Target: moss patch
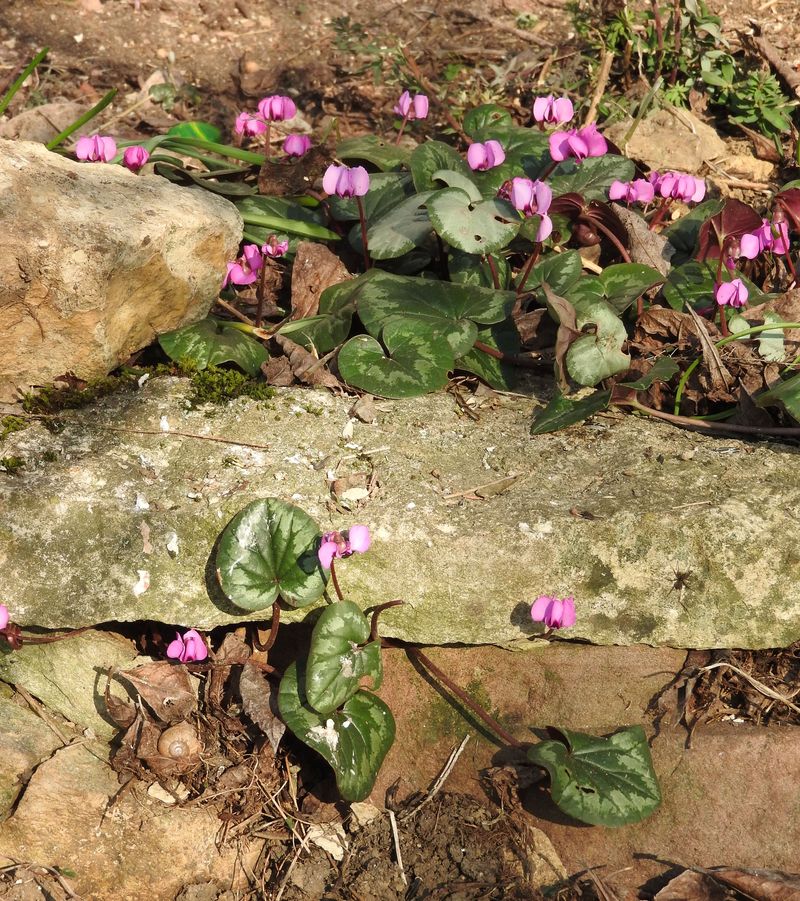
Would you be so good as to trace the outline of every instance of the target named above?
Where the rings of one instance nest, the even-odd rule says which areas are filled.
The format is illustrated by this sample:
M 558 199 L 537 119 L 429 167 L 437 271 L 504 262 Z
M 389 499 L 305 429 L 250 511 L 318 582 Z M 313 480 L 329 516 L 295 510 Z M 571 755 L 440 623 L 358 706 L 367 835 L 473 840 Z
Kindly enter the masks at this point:
M 263 402 L 274 397 L 275 390 L 263 382 L 250 378 L 245 374 L 237 370 L 211 366 L 206 369 L 194 373 L 191 377 L 191 391 L 189 400 L 192 407 L 207 403 L 224 404 L 236 398 L 245 397 Z
M 132 390 L 135 384 L 127 378 L 110 376 L 89 382 L 83 388 L 71 387 L 62 388 L 44 387 L 34 393 L 25 394 L 22 401 L 23 410 L 29 413 L 44 414 L 54 414 L 65 410 L 82 408 L 101 398 L 121 390 Z
M 15 432 L 22 431 L 30 425 L 29 421 L 21 417 L 10 415 L 0 419 L 0 441 L 4 440 L 7 436 Z

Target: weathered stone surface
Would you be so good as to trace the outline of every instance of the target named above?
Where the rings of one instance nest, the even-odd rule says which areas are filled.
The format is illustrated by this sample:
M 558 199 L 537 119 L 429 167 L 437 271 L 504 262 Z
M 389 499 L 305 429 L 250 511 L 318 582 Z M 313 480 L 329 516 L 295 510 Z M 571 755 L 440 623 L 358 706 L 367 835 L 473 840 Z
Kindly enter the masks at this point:
M 204 317 L 215 299 L 225 270 L 225 261 L 235 256 L 242 231 L 241 218 L 232 204 L 207 191 L 178 187 L 157 176 L 136 176 L 119 166 L 72 162 L 34 143 L 0 141 L 0 330 L 5 338 L 0 349 L 0 401 L 14 400 L 16 393 L 70 371 L 85 379 L 102 376 L 159 334 Z
M 39 645 L 26 645 L 21 650 L 0 655 L 0 680 L 23 687 L 52 710 L 56 711 L 81 729 L 90 728 L 98 736 L 110 738 L 119 731 L 108 715 L 103 697 L 106 683 L 106 673 L 112 667 L 129 668 L 136 656 L 132 642 L 114 634 L 91 631 L 62 641 Z M 124 697 L 125 693 L 112 681 L 113 692 Z
M 6 439 L 3 453 L 21 455 L 29 464 L 17 476 L 0 476 L 0 594 L 19 622 L 50 627 L 148 619 L 202 628 L 254 618 L 232 606 L 216 587 L 213 547 L 219 533 L 238 510 L 257 497 L 275 496 L 298 503 L 328 529 L 362 521 L 374 531 L 373 548 L 342 563 L 338 573 L 348 595 L 365 606 L 401 596 L 408 602 L 381 617 L 386 634 L 421 643 L 505 643 L 533 635 L 528 606 L 538 594 L 575 595 L 579 621 L 568 635 L 608 644 L 650 643 L 683 647 L 786 646 L 800 637 L 798 522 L 790 512 L 800 507 L 800 472 L 794 447 L 707 438 L 634 417 L 600 416 L 588 425 L 533 439 L 529 433 L 531 401 L 504 397 L 476 423 L 463 416 L 449 395 L 439 394 L 412 401 L 380 404 L 377 424 L 350 423 L 344 439 L 351 400 L 312 390 L 283 390 L 269 406 L 243 400 L 211 411 L 186 409 L 187 384 L 176 380 L 154 379 L 136 394 L 108 397 L 100 406 L 71 414 L 59 435 L 35 425 Z M 369 470 L 372 460 L 383 487 L 364 507 L 348 514 L 332 512 L 326 475 Z M 514 473 L 521 475 L 504 493 L 478 500 L 473 489 Z M 149 573 L 149 588 L 136 596 L 141 571 Z M 222 442 L 186 438 L 177 432 L 221 438 Z M 284 619 L 304 619 L 309 610 L 288 611 Z M 174 532 L 179 545 L 177 557 L 166 550 Z M 675 587 L 677 571 L 692 572 L 687 582 Z M 261 444 L 262 449 L 239 446 L 235 441 Z M 173 432 L 159 431 L 164 416 Z
M 726 146 L 715 130 L 687 110 L 671 108 L 658 110 L 645 117 L 638 125 L 631 138 L 624 141 L 633 121 L 628 118 L 609 127 L 605 132 L 627 157 L 639 160 L 654 170 L 676 170 L 694 174 L 699 172 L 706 161 L 718 159 L 726 154 Z
M 79 896 L 87 901 L 112 901 L 123 898 L 133 901 L 160 901 L 174 898 L 187 882 L 215 881 L 222 886 L 232 886 L 243 870 L 235 844 L 220 852 L 214 842 L 221 826 L 214 810 L 195 807 L 184 809 L 167 807 L 136 789 L 114 802 L 120 788 L 117 775 L 106 762 L 109 747 L 98 742 L 71 746 L 58 751 L 35 771 L 13 815 L 0 826 L 0 856 L 70 870 L 77 874 L 69 880 Z M 247 864 L 255 862 L 246 844 L 241 849 Z
M 9 698 L 0 697 L 0 776 L 0 822 L 4 819 L 16 800 L 30 774 L 36 766 L 62 744 L 61 740 L 33 711 L 24 708 Z
M 89 109 L 89 104 L 64 100 L 57 100 L 23 111 L 13 117 L 0 122 L 0 138 L 48 143 Z

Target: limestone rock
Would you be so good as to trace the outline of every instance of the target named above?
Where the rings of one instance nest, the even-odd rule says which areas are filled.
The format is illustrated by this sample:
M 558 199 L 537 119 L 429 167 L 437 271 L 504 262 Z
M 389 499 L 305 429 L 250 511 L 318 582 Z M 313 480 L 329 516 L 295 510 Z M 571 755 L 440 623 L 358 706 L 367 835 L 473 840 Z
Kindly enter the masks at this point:
M 56 100 L 24 111 L 0 123 L 0 138 L 45 143 L 49 142 L 87 111 L 89 104 L 63 100 Z
M 794 450 L 773 442 L 754 444 L 685 433 L 660 423 L 612 413 L 561 433 L 530 437 L 531 399 L 510 396 L 480 410 L 480 422 L 467 420 L 446 393 L 380 405 L 376 424 L 354 423 L 352 437 L 342 438 L 352 400 L 309 389 L 282 389 L 268 405 L 243 399 L 214 409 L 187 409 L 187 381 L 158 377 L 135 393 L 119 394 L 64 417 L 64 430 L 54 435 L 39 424 L 5 438 L 2 454 L 19 456 L 28 464 L 15 475 L 0 475 L 0 595 L 18 622 L 52 628 L 149 619 L 203 629 L 259 617 L 234 607 L 222 594 L 215 577 L 214 542 L 233 515 L 257 497 L 276 496 L 304 508 L 325 530 L 363 521 L 373 532 L 372 548 L 343 562 L 338 573 L 348 597 L 366 606 L 402 596 L 407 603 L 381 615 L 386 635 L 427 644 L 512 642 L 537 634 L 528 611 L 537 594 L 575 595 L 579 620 L 568 636 L 605 644 L 643 643 L 681 647 L 785 647 L 800 638 L 800 597 L 796 592 L 800 525 L 786 512 L 800 507 L 800 478 Z M 374 467 L 382 488 L 354 514 L 337 514 L 330 503 L 328 472 L 338 477 L 367 468 L 361 450 Z M 503 491 L 480 499 L 474 490 L 512 474 Z M 285 620 L 301 620 L 315 613 L 307 608 L 283 614 Z M 176 533 L 180 552 L 173 557 L 166 546 Z M 136 595 L 142 571 L 150 587 Z M 173 431 L 159 431 L 164 416 Z M 676 572 L 692 573 L 678 584 Z
M 136 176 L 119 166 L 73 162 L 33 143 L 0 141 L 0 216 L 5 226 L 0 231 L 0 331 L 5 336 L 0 351 L 0 401 L 10 401 L 33 385 L 50 383 L 55 377 L 70 371 L 85 379 L 102 376 L 161 333 L 203 318 L 215 298 L 225 272 L 225 261 L 235 257 L 242 232 L 241 218 L 231 203 L 207 191 L 178 187 L 157 176 Z
M 706 161 L 718 159 L 726 153 L 726 145 L 713 129 L 687 110 L 675 108 L 656 110 L 638 124 L 631 138 L 626 142 L 625 137 L 632 124 L 632 120 L 628 118 L 607 128 L 605 133 L 629 158 L 640 160 L 653 170 L 674 170 L 695 174 L 699 173 Z

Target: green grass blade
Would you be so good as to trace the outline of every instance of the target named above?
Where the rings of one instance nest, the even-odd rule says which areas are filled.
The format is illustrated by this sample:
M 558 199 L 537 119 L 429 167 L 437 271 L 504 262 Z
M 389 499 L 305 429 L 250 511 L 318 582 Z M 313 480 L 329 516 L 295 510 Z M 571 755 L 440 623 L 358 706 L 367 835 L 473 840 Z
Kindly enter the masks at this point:
M 4 113 L 14 96 L 37 66 L 41 63 L 49 51 L 49 47 L 45 47 L 35 55 L 10 87 L 0 102 L 0 116 Z
M 117 93 L 117 89 L 115 88 L 110 91 L 93 107 L 81 116 L 46 145 L 47 150 L 53 150 L 66 140 L 67 138 L 97 115 L 111 103 Z
M 313 223 L 256 213 L 242 213 L 242 218 L 245 224 L 255 225 L 272 230 L 277 234 L 284 233 L 321 240 L 340 240 L 339 235 L 324 227 Z

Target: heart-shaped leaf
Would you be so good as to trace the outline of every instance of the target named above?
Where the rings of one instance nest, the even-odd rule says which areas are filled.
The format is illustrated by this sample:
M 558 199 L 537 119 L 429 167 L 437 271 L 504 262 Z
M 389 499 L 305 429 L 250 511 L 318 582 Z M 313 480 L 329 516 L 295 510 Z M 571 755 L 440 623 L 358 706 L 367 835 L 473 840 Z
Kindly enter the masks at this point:
M 427 191 L 407 198 L 370 224 L 367 235 L 369 252 L 373 259 L 380 260 L 397 258 L 425 243 L 432 231 L 432 226 L 425 204 L 434 191 Z M 361 249 L 360 227 L 357 232 L 358 240 L 350 240 L 357 250 Z
M 346 340 L 349 334 L 358 296 L 362 286 L 360 279 L 353 279 L 326 288 L 320 296 L 319 311 L 317 315 L 288 322 L 279 329 L 279 333 L 300 344 L 308 350 L 313 350 L 320 354 L 325 354 Z
M 800 422 L 800 375 L 795 375 L 784 381 L 780 381 L 770 389 L 762 393 L 755 398 L 756 405 L 762 408 L 766 408 L 774 406 L 781 407 L 798 422 Z
M 643 294 L 648 290 L 664 281 L 664 277 L 655 269 L 646 265 L 637 263 L 623 263 L 606 267 L 598 279 L 603 291 L 602 296 L 619 316 Z
M 784 337 L 784 333 L 782 329 L 776 329 L 762 332 L 758 337 L 758 353 L 763 359 L 774 362 L 782 362 L 786 357 L 786 351 Z M 782 322 L 781 316 L 774 312 L 768 311 L 764 313 L 764 324 L 770 324 Z
M 461 285 L 469 285 L 491 289 L 494 289 L 494 278 L 489 263 L 486 258 L 452 249 L 448 256 L 448 272 L 452 282 Z M 486 255 L 491 256 L 502 289 L 507 289 L 510 279 L 510 268 L 507 261 L 504 257 L 496 255 Z
M 369 335 L 359 335 L 349 340 L 339 352 L 338 365 L 340 373 L 347 383 L 375 395 L 390 398 L 415 397 L 441 388 L 447 384 L 449 371 L 453 368 L 454 354 L 446 338 L 433 332 L 421 322 L 392 321 L 384 328 L 382 336 L 386 352 L 378 341 Z
M 496 199 L 474 202 L 466 192 L 458 188 L 448 188 L 434 194 L 428 201 L 429 216 L 438 234 L 453 247 L 472 254 L 483 254 L 495 252 L 506 246 L 517 233 L 521 221 L 516 210 L 505 200 Z
M 344 160 L 362 160 L 370 162 L 382 171 L 395 170 L 408 163 L 410 153 L 407 147 L 396 145 L 373 135 L 365 135 L 346 139 L 337 145 L 337 158 Z
M 420 192 L 436 189 L 440 187 L 435 181 L 434 174 L 442 170 L 450 170 L 471 179 L 471 170 L 462 156 L 453 148 L 449 145 L 438 141 L 430 141 L 416 147 L 411 155 L 409 163 L 415 189 Z
M 550 182 L 554 197 L 569 193 L 579 194 L 586 200 L 607 201 L 608 191 L 613 181 L 617 180 L 625 182 L 629 181 L 634 177 L 635 169 L 633 162 L 617 154 L 607 154 L 603 156 L 586 158 L 580 163 L 568 160 L 560 164 Z
M 470 176 L 464 174 L 450 169 L 441 169 L 433 173 L 432 178 L 433 182 L 439 187 L 443 184 L 448 187 L 455 187 L 459 188 L 469 195 L 470 199 L 474 201 L 478 201 L 482 200 L 482 194 Z
M 322 715 L 310 706 L 307 699 L 305 671 L 302 664 L 292 663 L 286 670 L 280 685 L 278 703 L 281 715 L 289 728 L 298 738 L 322 756 L 333 767 L 339 791 L 347 801 L 360 801 L 367 797 L 372 789 L 383 761 L 395 738 L 395 723 L 390 710 L 381 700 L 371 693 L 361 690 L 348 700 L 342 710 Z
M 468 352 L 477 337 L 477 324 L 488 325 L 497 323 L 509 316 L 515 300 L 515 293 L 452 283 L 431 279 L 396 276 L 379 270 L 372 270 L 358 280 L 361 286 L 357 300 L 359 316 L 369 334 L 379 339 L 388 325 L 396 322 L 417 323 L 425 329 L 425 333 L 445 337 L 451 346 L 454 358 Z
M 550 253 L 534 265 L 525 284 L 525 289 L 534 292 L 542 305 L 547 301 L 543 292 L 539 290 L 542 284 L 546 283 L 552 291 L 559 295 L 566 295 L 573 286 L 582 278 L 582 262 L 580 256 L 576 251 L 571 250 L 561 254 Z
M 510 112 L 497 104 L 487 103 L 473 108 L 466 113 L 463 120 L 463 128 L 466 134 L 474 140 L 483 141 L 495 137 L 495 132 L 506 127 L 512 126 L 512 118 Z
M 594 386 L 604 379 L 626 370 L 630 367 L 631 359 L 629 355 L 622 352 L 622 345 L 627 339 L 627 334 L 624 326 L 611 306 L 602 300 L 592 299 L 579 305 L 575 303 L 577 328 L 584 331 L 588 328 L 594 328 L 593 333 L 583 335 L 570 344 L 566 357 L 566 366 L 571 377 L 581 385 Z
M 252 376 L 256 376 L 260 371 L 260 365 L 270 357 L 263 345 L 234 326 L 210 317 L 197 323 L 160 335 L 158 339 L 161 347 L 170 358 L 183 365 L 189 365 L 201 370 L 213 365 L 229 362 L 235 363 Z
M 607 409 L 611 399 L 611 391 L 597 391 L 580 399 L 576 399 L 557 393 L 551 402 L 544 408 L 536 412 L 531 430 L 531 435 L 538 435 L 553 432 L 581 422 L 598 412 Z
M 456 360 L 455 367 L 475 374 L 492 387 L 499 390 L 515 390 L 520 380 L 520 370 L 516 367 L 504 362 L 476 345 L 466 354 Z M 507 354 L 516 354 L 520 352 L 520 341 L 518 332 L 513 322 L 507 320 L 479 331 L 476 342 Z
M 312 633 L 310 650 L 306 666 L 306 689 L 308 703 L 319 713 L 326 714 L 338 708 L 358 691 L 360 681 L 366 677 L 371 678 L 373 691 L 379 689 L 382 681 L 381 645 L 379 640 L 367 643 L 370 636 L 370 624 L 357 604 L 349 601 L 340 601 L 327 607 L 316 623 Z
M 706 220 L 699 229 L 698 240 L 697 260 L 719 259 L 721 251 L 728 237 L 738 238 L 747 233 L 752 233 L 761 226 L 762 220 L 759 214 L 749 205 L 735 198 L 726 198 L 724 206 L 720 212 Z
M 725 202 L 721 199 L 711 199 L 699 204 L 669 226 L 662 233 L 669 241 L 676 251 L 671 261 L 673 266 L 679 265 L 691 258 L 695 251 L 701 226 L 708 219 L 720 212 Z
M 657 809 L 662 799 L 645 734 L 641 726 L 632 726 L 604 739 L 564 729 L 554 730 L 564 739 L 541 742 L 528 749 L 527 756 L 534 763 L 546 769 L 550 775 L 552 799 L 566 813 L 581 821 L 595 825 L 620 826 L 641 821 Z
M 271 606 L 279 597 L 292 607 L 304 607 L 320 598 L 325 589 L 326 577 L 317 557 L 321 534 L 316 522 L 301 509 L 275 498 L 265 498 L 250 503 L 234 517 L 222 533 L 216 555 L 217 573 L 221 587 L 233 603 L 244 610 L 259 611 Z

